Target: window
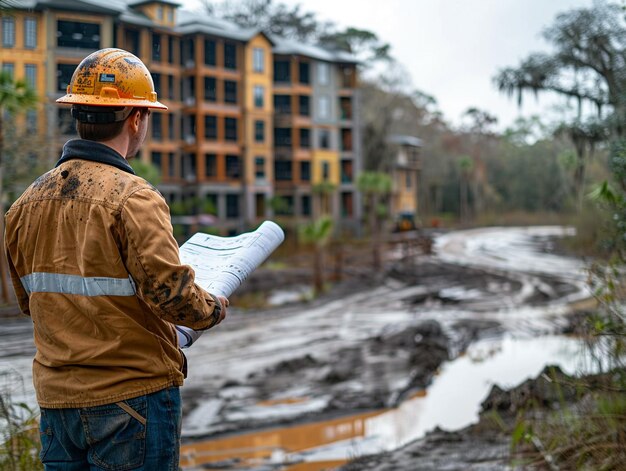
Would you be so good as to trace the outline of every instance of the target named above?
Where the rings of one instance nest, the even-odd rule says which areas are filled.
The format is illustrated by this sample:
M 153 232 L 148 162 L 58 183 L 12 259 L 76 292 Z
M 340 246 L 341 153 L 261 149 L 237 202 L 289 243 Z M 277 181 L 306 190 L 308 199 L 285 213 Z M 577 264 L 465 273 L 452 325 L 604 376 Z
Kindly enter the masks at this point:
M 57 46 L 61 47 L 91 49 L 100 49 L 100 24 L 58 20 L 57 23 Z
M 158 20 L 162 21 L 164 17 L 163 7 L 160 5 L 158 6 L 157 7 L 157 18 Z
M 329 118 L 330 116 L 330 101 L 328 96 L 324 95 L 318 97 L 318 117 L 321 118 Z
M 330 166 L 329 162 L 325 161 L 323 161 L 322 164 L 322 177 L 323 181 L 328 181 L 328 180 L 330 176 Z
M 193 38 L 188 38 L 180 41 L 181 56 L 180 54 L 181 65 L 188 67 L 192 67 L 195 63 L 195 43 Z
M 302 195 L 301 198 L 301 211 L 302 215 L 306 216 L 310 216 L 311 214 L 311 199 L 310 195 Z
M 255 177 L 258 179 L 264 179 L 265 177 L 265 158 L 263 157 L 255 157 Z
M 266 195 L 263 193 L 256 193 L 255 196 L 255 214 L 257 218 L 260 218 L 265 217 L 266 211 Z
M 188 153 L 183 155 L 182 166 L 183 176 L 188 182 L 192 182 L 196 181 L 197 177 L 196 161 L 195 154 Z
M 319 85 L 328 85 L 330 82 L 330 67 L 328 63 L 322 62 L 317 62 L 317 79 Z
M 216 41 L 209 39 L 204 39 L 204 61 L 205 65 L 216 66 Z
M 208 115 L 205 118 L 205 130 L 204 134 L 206 139 L 217 139 L 217 117 Z
M 353 150 L 352 141 L 352 130 L 348 128 L 343 128 L 345 129 L 341 129 L 341 150 L 346 152 L 350 152 Z
M 300 148 L 302 148 L 307 149 L 311 147 L 310 133 L 310 129 L 306 128 L 302 128 L 299 130 L 300 144 Z
M 25 18 L 24 23 L 24 44 L 25 48 L 30 49 L 35 49 L 37 46 L 37 22 L 36 18 Z
M 238 137 L 237 126 L 237 118 L 225 118 L 225 140 L 230 141 L 237 141 Z
M 241 166 L 240 161 L 240 157 L 236 155 L 226 155 L 226 174 L 227 178 L 237 179 L 240 178 L 240 172 Z
M 301 161 L 300 164 L 300 180 L 303 181 L 311 181 L 310 162 L 308 161 Z
M 240 213 L 239 208 L 239 195 L 233 194 L 226 194 L 226 218 L 238 218 Z
M 175 120 L 175 116 L 173 113 L 169 113 L 171 114 L 168 114 L 168 135 L 170 140 L 175 140 L 176 138 L 175 132 L 176 132 Z
M 412 175 L 411 173 L 407 171 L 405 175 L 405 188 L 408 190 L 412 188 Z
M 310 97 L 305 95 L 301 95 L 300 97 L 299 95 L 299 115 L 302 116 L 310 116 Z
M 329 149 L 330 147 L 330 131 L 326 129 L 320 129 L 319 132 L 319 145 L 318 147 L 322 149 Z
M 275 147 L 292 147 L 292 135 L 291 137 L 292 129 L 290 128 L 274 128 L 274 143 Z
M 354 67 L 341 67 L 341 87 L 346 88 L 354 88 L 355 84 Z
M 231 69 L 237 69 L 236 52 L 236 45 L 231 42 L 224 42 L 224 68 Z
M 175 57 L 174 53 L 175 47 L 175 41 L 173 36 L 168 36 L 168 63 L 173 64 L 175 61 Z M 171 17 L 172 13 L 172 9 L 168 10 L 168 11 Z
M 162 95 L 161 84 L 161 74 L 157 73 L 151 73 L 155 90 L 157 94 L 157 96 L 161 96 Z
M 152 152 L 151 155 L 151 161 L 152 165 L 159 169 L 160 172 L 162 168 L 162 156 L 161 152 Z
M 176 155 L 173 153 L 169 153 L 168 156 L 168 175 L 170 178 L 174 178 L 178 175 L 177 168 L 177 162 Z
M 162 140 L 162 113 L 152 113 L 152 138 L 159 141 Z
M 169 75 L 168 78 L 168 95 L 171 100 L 175 100 L 176 99 L 175 94 L 175 85 L 174 87 L 175 80 L 173 75 Z
M 263 108 L 264 106 L 264 87 L 259 85 L 255 85 L 257 86 L 254 86 L 254 106 L 257 108 Z
M 15 74 L 14 73 L 14 64 L 12 63 L 6 62 L 2 64 L 2 72 L 6 74 L 13 79 Z
M 299 65 L 299 82 L 302 84 L 309 84 L 310 82 L 310 66 L 309 62 L 300 62 Z
M 292 161 L 282 161 L 278 160 L 274 162 L 275 166 L 275 179 L 278 181 L 287 181 L 292 179 Z
M 224 102 L 228 103 L 237 104 L 237 82 L 228 80 L 224 80 Z
M 291 82 L 290 69 L 290 62 L 286 60 L 274 60 L 274 82 L 280 82 L 287 83 Z
M 217 158 L 215 154 L 205 154 L 205 177 L 217 177 Z
M 255 121 L 255 142 L 264 142 L 265 140 L 265 122 L 260 120 L 256 120 L 258 121 Z
M 274 95 L 274 107 L 276 113 L 287 114 L 291 114 L 291 95 Z
M 152 60 L 155 61 L 160 61 L 161 59 L 161 35 L 156 33 L 152 33 Z
M 140 51 L 140 35 L 139 30 L 127 29 L 125 33 L 125 48 L 130 52 L 139 57 Z
M 195 76 L 189 76 L 181 81 L 181 95 L 182 99 L 187 106 L 191 106 L 195 105 L 196 101 L 196 93 Z
M 196 142 L 197 131 L 196 126 L 196 114 L 192 114 L 183 117 L 182 124 L 182 132 L 184 139 L 187 143 L 191 144 Z
M 67 87 L 69 84 L 74 71 L 78 65 L 72 64 L 57 64 L 57 90 L 59 91 L 66 92 Z
M 341 182 L 344 183 L 349 183 L 353 181 L 353 164 L 351 160 L 342 160 L 341 163 Z
M 214 102 L 217 100 L 216 79 L 213 77 L 204 77 L 204 97 L 205 101 Z
M 264 50 L 261 48 L 254 48 L 253 51 L 253 71 L 256 72 L 260 72 L 260 73 L 264 72 Z
M 2 17 L 2 43 L 3 47 L 7 48 L 11 48 L 15 46 L 15 23 L 14 18 L 10 17 Z
M 346 120 L 351 120 L 352 118 L 352 103 L 350 98 L 348 97 L 341 97 L 340 100 L 341 115 L 341 119 Z

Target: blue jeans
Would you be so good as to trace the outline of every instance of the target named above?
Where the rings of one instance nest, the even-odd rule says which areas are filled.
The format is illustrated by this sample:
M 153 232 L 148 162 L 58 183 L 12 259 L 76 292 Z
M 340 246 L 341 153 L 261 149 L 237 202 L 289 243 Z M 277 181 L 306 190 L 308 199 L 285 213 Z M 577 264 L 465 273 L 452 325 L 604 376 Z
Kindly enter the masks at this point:
M 41 409 L 40 432 L 42 447 L 40 457 L 46 471 L 118 471 L 137 470 L 156 471 L 167 470 L 177 471 L 179 467 L 179 459 L 181 420 L 181 402 L 179 388 L 173 387 L 155 393 L 112 404 L 85 408 Z

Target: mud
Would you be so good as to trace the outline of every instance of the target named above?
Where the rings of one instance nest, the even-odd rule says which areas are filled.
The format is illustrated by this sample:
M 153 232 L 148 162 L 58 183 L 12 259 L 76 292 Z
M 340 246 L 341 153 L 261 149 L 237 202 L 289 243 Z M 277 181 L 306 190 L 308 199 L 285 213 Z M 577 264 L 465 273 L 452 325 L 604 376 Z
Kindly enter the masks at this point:
M 442 363 L 455 358 L 476 340 L 500 336 L 509 329 L 502 324 L 500 308 L 505 303 L 509 309 L 519 306 L 546 306 L 576 291 L 576 287 L 556 277 L 524 274 L 523 278 L 515 274 L 442 262 L 430 256 L 418 256 L 411 260 L 389 261 L 388 275 L 382 284 L 374 278 L 362 276 L 363 270 L 335 285 L 327 294 L 310 302 L 263 310 L 233 311 L 226 328 L 234 330 L 255 327 L 267 330 L 277 329 L 277 355 L 265 353 L 264 340 L 251 334 L 244 341 L 250 345 L 258 344 L 268 358 L 261 367 L 235 378 L 229 375 L 232 365 L 212 374 L 214 384 L 208 388 L 205 381 L 200 388 L 189 384 L 183 391 L 185 408 L 191 423 L 201 420 L 205 425 L 196 429 L 187 422 L 187 436 L 199 438 L 229 432 L 247 431 L 370 410 L 396 406 L 408 397 L 427 388 Z M 266 288 L 269 280 L 283 288 L 302 283 L 306 272 L 296 267 L 272 273 L 260 272 L 253 275 L 242 292 Z M 376 326 L 353 341 L 342 339 L 333 322 L 333 312 L 340 316 L 348 316 L 351 323 L 358 322 L 358 316 L 378 316 Z M 299 309 L 303 312 L 320 311 L 310 325 L 316 332 L 301 332 L 307 327 L 295 315 Z M 278 354 L 285 335 L 304 338 L 288 353 Z M 258 405 L 283 400 L 287 405 L 279 411 Z M 386 310 L 406 312 L 401 322 L 395 322 Z M 347 307 L 330 313 L 323 310 L 334 303 Z M 214 397 L 207 416 L 205 406 L 200 407 L 207 397 Z M 360 294 L 365 301 L 351 301 L 348 297 Z M 355 304 L 354 314 L 346 313 L 349 304 Z M 384 293 L 378 298 L 374 293 L 376 289 Z M 194 375 L 192 355 L 190 378 Z M 294 319 L 290 332 L 289 318 Z M 339 328 L 347 324 L 336 321 Z
M 581 395 L 580 381 L 590 384 L 601 381 L 601 375 L 591 375 L 581 379 L 564 374 L 557 366 L 547 366 L 537 377 L 530 379 L 506 392 L 495 385 L 481 406 L 480 420 L 475 424 L 453 432 L 437 429 L 430 432 L 423 438 L 392 452 L 369 456 L 357 459 L 339 468 L 342 471 L 408 471 L 444 470 L 455 471 L 474 470 L 489 471 L 535 469 L 549 469 L 540 465 L 528 467 L 528 460 L 518 453 L 512 451 L 512 435 L 517 419 L 522 414 L 536 419 L 562 407 L 585 402 L 588 398 Z
M 395 406 L 427 389 L 443 363 L 459 357 L 477 340 L 502 337 L 505 333 L 521 331 L 530 336 L 576 328 L 563 321 L 567 303 L 583 296 L 580 279 L 570 277 L 578 265 L 560 265 L 542 252 L 538 262 L 550 262 L 533 268 L 530 250 L 519 259 L 490 259 L 490 252 L 463 252 L 458 241 L 475 237 L 452 234 L 443 250 L 446 257 L 417 254 L 412 257 L 387 257 L 386 273 L 371 273 L 367 251 L 346 254 L 342 282 L 335 282 L 327 293 L 310 301 L 293 303 L 277 308 L 238 309 L 237 297 L 232 298 L 228 318 L 187 350 L 190 374 L 182 391 L 184 411 L 183 434 L 187 443 L 248 432 L 311 422 Z M 363 459 L 355 469 L 504 469 L 509 445 L 508 435 L 482 421 L 477 425 L 452 433 L 438 430 L 394 452 Z M 241 297 L 258 292 L 266 293 L 276 288 L 288 289 L 310 283 L 310 259 L 304 258 L 279 270 L 265 268 L 254 273 L 237 294 Z M 33 351 L 16 356 L 33 342 L 17 322 L 14 348 L 4 348 L 6 363 L 29 370 Z M 496 390 L 491 397 L 492 407 L 507 416 L 506 394 Z M 506 230 L 494 230 L 484 233 L 496 241 L 508 237 L 517 242 Z M 497 257 L 514 253 L 503 249 L 494 252 Z M 225 470 L 239 465 L 222 463 Z M 481 264 L 466 263 L 477 258 Z

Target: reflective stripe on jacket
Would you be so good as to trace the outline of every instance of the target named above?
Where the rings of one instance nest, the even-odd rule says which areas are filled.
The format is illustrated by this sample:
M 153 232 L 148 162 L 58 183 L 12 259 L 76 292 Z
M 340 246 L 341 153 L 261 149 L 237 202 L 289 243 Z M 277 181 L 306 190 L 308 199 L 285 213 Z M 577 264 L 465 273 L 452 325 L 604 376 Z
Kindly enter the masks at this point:
M 195 284 L 193 269 L 180 264 L 177 244 L 173 237 L 168 207 L 158 191 L 134 173 L 126 161 L 109 147 L 90 141 L 74 140 L 67 143 L 57 167 L 37 179 L 12 206 L 6 215 L 5 242 L 12 280 L 21 310 L 32 317 L 37 350 L 33 365 L 33 378 L 40 406 L 50 408 L 94 406 L 124 400 L 183 383 L 183 356 L 172 324 L 181 324 L 198 330 L 212 327 L 215 299 Z

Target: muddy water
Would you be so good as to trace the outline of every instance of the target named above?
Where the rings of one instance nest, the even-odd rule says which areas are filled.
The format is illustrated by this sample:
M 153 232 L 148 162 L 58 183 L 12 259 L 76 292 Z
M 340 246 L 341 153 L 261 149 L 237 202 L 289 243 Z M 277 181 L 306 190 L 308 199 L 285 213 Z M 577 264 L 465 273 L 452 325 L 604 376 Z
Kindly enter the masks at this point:
M 471 346 L 463 356 L 445 364 L 428 389 L 403 403 L 398 407 L 324 421 L 206 441 L 182 446 L 183 469 L 191 469 L 204 463 L 237 461 L 240 465 L 255 466 L 284 464 L 283 469 L 291 471 L 331 469 L 354 457 L 395 449 L 423 436 L 426 432 L 437 427 L 447 430 L 456 430 L 476 421 L 481 403 L 486 397 L 492 386 L 510 387 L 538 374 L 546 364 L 546 359 L 569 373 L 594 371 L 591 362 L 585 362 L 584 348 L 578 339 L 559 336 L 517 338 L 508 335 L 504 338 L 481 341 Z

